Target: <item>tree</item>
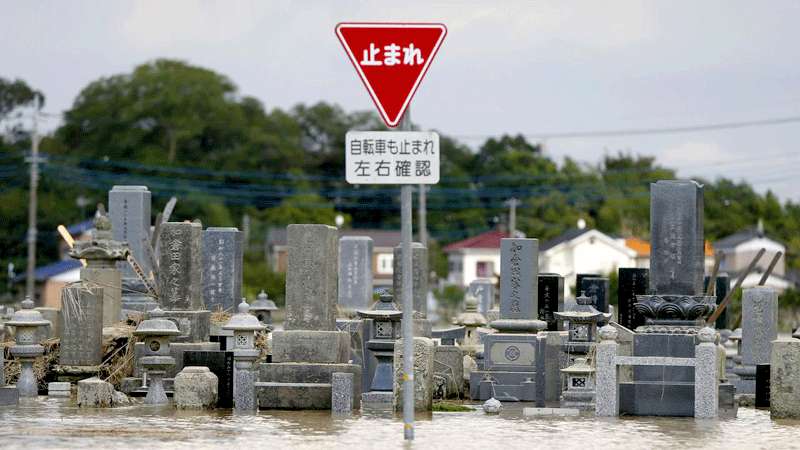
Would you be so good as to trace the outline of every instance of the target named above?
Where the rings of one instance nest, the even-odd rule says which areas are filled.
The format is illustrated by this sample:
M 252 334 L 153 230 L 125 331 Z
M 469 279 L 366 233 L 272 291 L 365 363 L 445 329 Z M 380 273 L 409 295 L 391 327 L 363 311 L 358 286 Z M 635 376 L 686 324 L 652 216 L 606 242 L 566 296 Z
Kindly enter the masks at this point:
M 13 142 L 18 141 L 27 137 L 27 132 L 22 129 L 22 123 L 14 112 L 20 109 L 34 105 L 36 105 L 40 108 L 45 104 L 45 97 L 41 92 L 30 87 L 25 81 L 18 79 L 12 81 L 4 78 L 0 77 L 0 122 L 6 122 L 6 128 L 4 136 Z

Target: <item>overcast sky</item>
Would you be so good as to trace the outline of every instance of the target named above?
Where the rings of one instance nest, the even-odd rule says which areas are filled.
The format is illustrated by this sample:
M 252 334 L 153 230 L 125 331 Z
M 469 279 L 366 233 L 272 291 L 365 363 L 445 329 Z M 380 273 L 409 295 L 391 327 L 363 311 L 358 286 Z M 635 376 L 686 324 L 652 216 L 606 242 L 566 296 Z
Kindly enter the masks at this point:
M 22 78 L 45 93 L 50 113 L 67 110 L 82 87 L 99 77 L 131 71 L 135 65 L 160 57 L 178 58 L 225 74 L 237 84 L 242 94 L 256 96 L 269 108 L 326 100 L 352 111 L 374 108 L 334 34 L 334 26 L 341 21 L 436 21 L 446 23 L 449 33 L 413 102 L 412 119 L 424 128 L 434 128 L 474 146 L 487 136 L 508 133 L 538 134 L 578 131 L 663 128 L 800 116 L 800 1 L 680 1 L 640 2 L 618 1 L 435 2 L 185 1 L 0 1 L 0 76 Z M 656 156 L 661 163 L 679 169 L 680 176 L 726 176 L 749 181 L 761 191 L 771 189 L 785 199 L 800 201 L 800 184 L 793 179 L 800 169 L 800 122 L 708 132 L 593 138 L 547 139 L 544 149 L 557 160 L 567 156 L 594 164 L 606 153 L 621 150 Z

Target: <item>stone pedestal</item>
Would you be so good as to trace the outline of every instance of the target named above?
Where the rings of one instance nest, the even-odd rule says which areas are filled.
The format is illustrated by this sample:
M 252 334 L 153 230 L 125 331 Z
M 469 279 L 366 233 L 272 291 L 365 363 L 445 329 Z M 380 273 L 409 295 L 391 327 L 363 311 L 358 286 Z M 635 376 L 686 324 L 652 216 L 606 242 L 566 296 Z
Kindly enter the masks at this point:
M 414 337 L 414 371 L 413 375 L 414 385 L 414 406 L 416 411 L 428 411 L 432 410 L 433 392 L 434 360 L 435 350 L 433 341 L 428 338 Z M 404 384 L 403 379 L 403 339 L 396 341 L 394 349 L 394 407 L 397 412 L 402 410 Z
M 779 419 L 800 419 L 800 339 L 779 339 L 772 342 L 770 381 L 770 407 L 771 417 Z
M 176 375 L 174 381 L 174 399 L 176 406 L 180 409 L 199 409 L 212 408 L 216 405 L 218 394 L 218 380 L 215 374 L 211 373 L 208 367 L 190 366 L 184 368 L 181 372 Z

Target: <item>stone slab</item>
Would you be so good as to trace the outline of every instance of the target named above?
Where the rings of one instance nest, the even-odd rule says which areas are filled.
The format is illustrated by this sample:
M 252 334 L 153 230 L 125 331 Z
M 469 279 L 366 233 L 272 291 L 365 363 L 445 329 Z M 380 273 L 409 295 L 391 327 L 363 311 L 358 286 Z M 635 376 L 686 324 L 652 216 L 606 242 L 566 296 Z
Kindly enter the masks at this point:
M 506 238 L 501 240 L 501 270 L 500 293 L 500 319 L 538 320 L 538 239 Z
M 527 407 L 523 409 L 523 416 L 528 417 L 553 416 L 565 417 L 574 416 L 580 416 L 580 410 L 572 408 L 535 408 Z
M 667 383 L 645 382 L 636 382 L 634 383 L 619 383 L 619 404 L 620 414 L 625 414 L 641 416 L 659 416 L 694 417 L 694 383 Z
M 543 353 L 544 341 L 539 339 L 536 335 L 522 334 L 495 333 L 487 335 L 484 339 L 484 366 L 486 370 L 519 371 L 535 372 L 540 365 L 544 370 L 544 358 L 537 358 L 538 354 Z
M 446 381 L 445 388 L 445 392 L 441 392 L 442 396 L 436 398 L 460 398 L 463 384 L 463 359 L 464 353 L 460 347 L 453 345 L 439 345 L 435 347 L 434 358 L 434 371 L 436 375 L 443 377 Z
M 633 355 L 637 357 L 695 358 L 695 336 L 686 334 L 650 334 L 636 333 L 633 338 Z M 694 383 L 694 368 L 677 366 L 669 367 L 658 367 L 634 366 L 633 371 L 634 382 L 660 381 L 671 382 L 685 382 Z
M 580 289 L 578 294 L 584 293 L 583 294 L 592 299 L 592 303 L 598 311 L 605 312 L 609 312 L 609 279 L 604 277 L 584 277 L 581 281 Z
M 716 304 L 718 305 L 723 301 L 729 290 L 730 286 L 730 280 L 728 274 L 724 272 L 718 274 L 715 284 L 714 295 L 716 298 Z M 718 330 L 730 329 L 730 308 L 726 308 L 719 316 L 715 323 L 715 328 Z M 704 290 L 707 289 L 710 280 L 710 276 L 704 276 Z
M 372 271 L 373 243 L 372 238 L 364 236 L 343 236 L 339 241 L 338 303 L 340 307 L 352 311 L 367 310 L 373 302 L 373 275 Z
M 210 331 L 211 326 L 210 321 L 211 313 L 207 310 L 186 311 L 176 310 L 164 310 L 157 317 L 164 318 L 173 321 L 180 331 L 179 335 L 172 337 L 172 342 L 189 343 L 201 343 L 209 341 Z M 147 313 L 146 318 L 155 317 L 153 314 Z
M 545 350 L 544 359 L 546 386 L 545 389 L 545 402 L 557 402 L 561 398 L 562 388 L 561 374 L 560 370 L 566 367 L 566 354 L 562 359 L 562 352 L 561 348 L 566 339 L 562 337 L 562 333 L 558 331 L 550 331 L 544 332 L 545 340 Z
M 202 250 L 203 286 L 202 291 L 205 308 L 211 311 L 219 309 L 234 312 L 242 297 L 243 257 L 243 234 L 237 228 L 229 227 L 210 227 L 202 232 Z
M 86 267 L 81 269 L 80 274 L 80 279 L 85 282 L 97 284 L 103 288 L 103 326 L 108 327 L 112 326 L 119 322 L 122 309 L 122 284 L 121 271 L 116 268 L 94 268 Z
M 770 364 L 758 364 L 756 367 L 755 408 L 769 408 L 770 404 L 770 399 L 769 395 L 770 391 Z
M 488 279 L 478 279 L 469 284 L 469 291 L 478 301 L 478 312 L 484 315 L 495 306 L 496 289 L 493 281 Z
M 49 382 L 48 385 L 47 395 L 50 397 L 71 397 L 71 383 L 67 382 Z
M 287 330 L 285 331 L 273 331 L 272 336 L 272 359 L 273 363 L 294 362 L 319 363 L 331 364 L 346 363 L 350 362 L 350 334 L 342 331 L 321 331 Z
M 307 224 L 292 224 L 287 227 L 288 251 L 288 264 L 286 274 L 286 318 L 284 324 L 285 330 L 306 330 L 335 331 L 336 305 L 338 298 L 337 284 L 338 268 L 338 232 L 336 228 L 327 225 Z
M 77 396 L 77 403 L 79 407 L 111 407 L 113 404 L 113 397 L 114 389 L 112 385 L 95 377 L 78 381 Z
M 332 387 L 330 383 L 300 383 L 255 382 L 255 386 L 258 403 L 260 409 L 316 410 L 322 410 L 331 409 Z

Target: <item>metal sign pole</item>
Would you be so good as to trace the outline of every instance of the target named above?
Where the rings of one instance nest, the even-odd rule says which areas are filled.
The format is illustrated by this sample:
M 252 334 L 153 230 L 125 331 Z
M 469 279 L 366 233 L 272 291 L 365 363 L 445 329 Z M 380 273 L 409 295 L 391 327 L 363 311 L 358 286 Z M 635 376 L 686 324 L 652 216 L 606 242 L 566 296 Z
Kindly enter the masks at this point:
M 412 185 L 401 185 L 401 225 L 402 247 L 402 298 L 403 312 L 402 316 L 403 354 L 403 404 L 404 440 L 414 440 L 414 382 L 413 375 L 414 371 L 413 332 L 412 251 L 411 247 L 412 235 Z M 404 131 L 410 131 L 410 107 L 405 112 L 400 128 Z

